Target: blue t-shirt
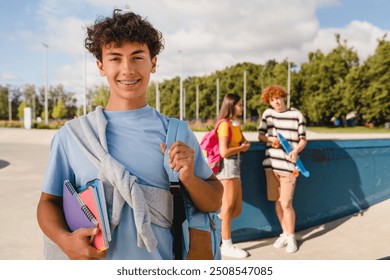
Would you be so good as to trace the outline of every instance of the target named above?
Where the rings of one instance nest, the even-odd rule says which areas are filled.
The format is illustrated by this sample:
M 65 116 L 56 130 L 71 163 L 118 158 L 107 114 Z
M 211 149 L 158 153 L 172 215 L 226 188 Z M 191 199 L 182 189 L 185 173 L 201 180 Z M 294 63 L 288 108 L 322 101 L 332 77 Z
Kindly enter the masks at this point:
M 106 134 L 108 149 L 111 156 L 121 163 L 130 173 L 138 178 L 137 182 L 142 184 L 165 189 L 169 189 L 170 183 L 163 165 L 163 155 L 160 148 L 160 143 L 166 143 L 167 118 L 148 105 L 140 109 L 125 111 L 103 111 L 108 122 Z M 84 154 L 72 137 L 66 127 L 61 127 L 52 140 L 50 154 L 45 174 L 42 192 L 62 197 L 63 189 L 63 181 L 67 179 L 79 186 L 97 177 L 98 171 Z M 158 243 L 157 248 L 150 253 L 144 248 L 137 247 L 137 238 L 132 209 L 129 205 L 125 204 L 119 224 L 112 234 L 112 240 L 107 251 L 107 259 L 135 259 L 139 260 L 156 259 L 173 259 L 172 243 L 173 241 L 170 229 L 151 224 Z M 203 179 L 208 179 L 213 173 L 205 161 L 194 133 L 189 129 L 187 135 L 187 144 L 195 151 L 195 175 Z

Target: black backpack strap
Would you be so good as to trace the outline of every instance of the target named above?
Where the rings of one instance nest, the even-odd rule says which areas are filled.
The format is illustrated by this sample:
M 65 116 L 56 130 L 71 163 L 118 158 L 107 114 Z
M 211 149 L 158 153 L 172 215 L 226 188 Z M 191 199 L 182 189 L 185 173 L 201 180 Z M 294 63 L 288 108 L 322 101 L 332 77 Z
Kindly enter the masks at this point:
M 174 215 L 172 228 L 173 238 L 174 236 L 173 248 L 176 261 L 177 260 L 183 260 L 183 243 L 182 245 L 183 237 L 183 232 L 182 225 L 186 218 L 185 211 L 183 196 L 180 184 L 171 184 L 170 191 L 173 195 L 174 202 L 174 209 L 173 213 Z

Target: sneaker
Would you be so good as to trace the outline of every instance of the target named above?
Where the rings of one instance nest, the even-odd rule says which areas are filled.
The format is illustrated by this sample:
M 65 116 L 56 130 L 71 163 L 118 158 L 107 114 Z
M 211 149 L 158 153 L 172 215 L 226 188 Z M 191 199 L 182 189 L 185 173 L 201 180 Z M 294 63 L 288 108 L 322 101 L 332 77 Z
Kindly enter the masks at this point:
M 295 236 L 288 236 L 287 239 L 287 245 L 286 252 L 289 253 L 293 253 L 297 251 L 298 250 L 297 243 L 294 237 Z
M 231 246 L 221 246 L 221 255 L 223 256 L 235 258 L 245 258 L 248 256 L 248 252 L 237 247 L 233 245 Z
M 279 249 L 286 246 L 287 244 L 287 235 L 283 233 L 284 234 L 280 234 L 280 237 L 274 242 L 273 247 Z

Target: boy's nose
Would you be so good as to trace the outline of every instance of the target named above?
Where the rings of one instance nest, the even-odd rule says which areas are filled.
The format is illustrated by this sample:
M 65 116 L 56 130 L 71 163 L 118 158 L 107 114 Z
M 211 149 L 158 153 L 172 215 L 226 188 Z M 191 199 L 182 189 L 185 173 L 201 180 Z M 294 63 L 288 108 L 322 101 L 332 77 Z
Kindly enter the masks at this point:
M 126 74 L 127 73 L 133 73 L 134 71 L 134 65 L 130 62 L 132 61 L 128 61 L 126 59 L 123 63 L 122 71 Z

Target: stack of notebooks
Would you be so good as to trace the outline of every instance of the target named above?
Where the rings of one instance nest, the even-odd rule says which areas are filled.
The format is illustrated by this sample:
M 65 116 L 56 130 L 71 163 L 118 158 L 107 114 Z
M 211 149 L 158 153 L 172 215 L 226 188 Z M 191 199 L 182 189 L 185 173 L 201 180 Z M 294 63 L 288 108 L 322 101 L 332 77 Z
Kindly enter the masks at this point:
M 80 228 L 85 228 L 98 227 L 100 232 L 91 239 L 91 242 L 95 248 L 102 250 L 108 249 L 111 238 L 108 216 L 103 187 L 101 183 L 98 179 L 88 182 L 86 185 L 75 188 L 68 179 L 64 181 L 63 194 L 63 208 L 66 221 L 70 230 L 74 231 Z

